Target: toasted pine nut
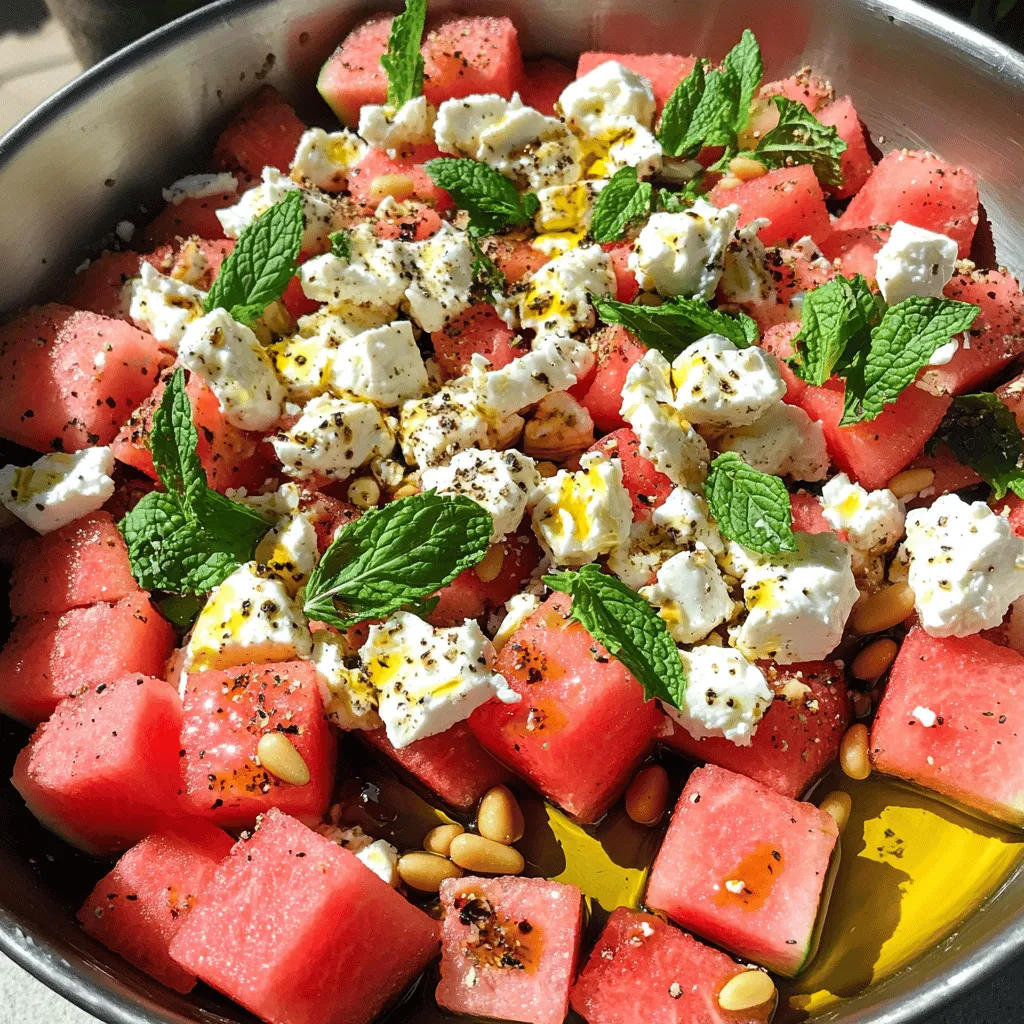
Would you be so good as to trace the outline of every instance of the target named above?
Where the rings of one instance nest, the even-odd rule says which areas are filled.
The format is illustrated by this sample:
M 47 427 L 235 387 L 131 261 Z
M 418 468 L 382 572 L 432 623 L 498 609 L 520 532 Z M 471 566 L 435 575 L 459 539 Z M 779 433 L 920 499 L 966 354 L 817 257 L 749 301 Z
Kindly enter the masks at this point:
M 664 298 L 659 294 L 651 292 L 643 292 L 638 295 L 634 301 L 636 305 L 650 306 L 655 307 L 664 304 Z
M 743 181 L 753 180 L 767 174 L 767 167 L 756 159 L 746 156 L 736 156 L 729 163 L 729 170 L 732 176 Z
M 871 713 L 873 709 L 872 700 L 870 694 L 860 690 L 854 690 L 852 693 L 852 701 L 854 717 L 858 719 L 862 719 L 868 717 Z
M 377 505 L 380 497 L 380 488 L 376 481 L 369 477 L 361 477 L 351 482 L 347 494 L 350 503 L 361 509 L 368 509 Z
M 852 808 L 852 798 L 845 792 L 837 790 L 829 793 L 822 799 L 819 805 L 820 809 L 831 815 L 836 822 L 840 833 L 844 831 L 848 823 Z
M 906 469 L 896 475 L 887 483 L 887 487 L 898 499 L 907 499 L 917 495 L 933 484 L 935 477 L 934 471 L 927 468 Z
M 460 867 L 470 871 L 491 874 L 518 875 L 525 869 L 525 861 L 521 854 L 515 849 L 480 835 L 465 833 L 455 838 L 452 842 L 450 849 L 451 860 Z
M 429 831 L 423 840 L 424 850 L 445 857 L 449 854 L 451 843 L 457 836 L 463 834 L 465 830 L 461 825 L 455 823 L 439 825 Z
M 634 777 L 625 794 L 625 805 L 628 816 L 636 823 L 652 827 L 662 819 L 667 807 L 669 791 L 669 781 L 667 772 L 660 765 L 652 764 L 644 768 Z
M 419 493 L 419 487 L 415 482 L 409 481 L 405 481 L 393 492 L 393 498 L 397 499 L 410 496 Z
M 485 583 L 493 581 L 500 574 L 503 564 L 505 552 L 502 543 L 491 545 L 481 561 L 475 566 L 474 570 L 479 579 Z
M 536 468 L 541 477 L 548 478 L 553 477 L 558 471 L 557 465 L 549 461 L 541 461 L 536 464 Z
M 369 194 L 372 201 L 377 205 L 389 196 L 400 202 L 411 197 L 415 191 L 415 182 L 410 176 L 401 174 L 384 174 L 378 176 L 370 183 Z
M 872 642 L 863 648 L 855 657 L 851 666 L 851 673 L 854 678 L 864 681 L 875 681 L 887 670 L 894 660 L 898 652 L 898 646 L 892 639 L 882 638 Z
M 775 986 L 770 976 L 764 971 L 754 969 L 735 975 L 723 986 L 718 995 L 718 1005 L 727 1012 L 739 1012 L 751 1010 L 765 1005 L 774 1000 L 776 995 Z
M 899 582 L 882 588 L 872 594 L 862 597 L 855 605 L 851 614 L 850 623 L 855 631 L 865 635 L 887 630 L 903 622 L 914 611 L 915 598 L 913 592 L 907 583 Z
M 439 890 L 441 883 L 444 879 L 462 877 L 463 871 L 444 857 L 431 852 L 417 851 L 403 855 L 398 862 L 398 873 L 403 882 L 412 888 L 422 892 L 435 893 Z
M 262 735 L 257 746 L 257 756 L 262 766 L 272 775 L 283 782 L 302 787 L 310 782 L 310 772 L 307 764 L 288 736 L 281 732 L 273 731 Z
M 722 178 L 719 180 L 717 187 L 723 190 L 730 190 L 739 186 L 743 183 L 740 178 L 730 175 Z
M 487 839 L 509 846 L 523 837 L 525 825 L 522 812 L 514 796 L 505 785 L 497 785 L 488 790 L 482 798 L 477 816 L 477 827 L 480 835 Z
M 869 733 L 866 725 L 858 723 L 850 727 L 842 738 L 840 749 L 840 762 L 842 769 L 847 776 L 856 780 L 864 780 L 871 774 L 871 767 L 868 748 L 869 744 Z

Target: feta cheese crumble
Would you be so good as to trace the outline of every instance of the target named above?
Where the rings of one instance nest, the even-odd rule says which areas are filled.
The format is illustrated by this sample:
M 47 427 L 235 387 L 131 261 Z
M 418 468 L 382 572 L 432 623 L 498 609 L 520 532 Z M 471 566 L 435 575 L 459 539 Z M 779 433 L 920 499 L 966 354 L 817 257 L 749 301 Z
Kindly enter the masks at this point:
M 505 604 L 505 613 L 495 633 L 493 643 L 495 649 L 498 653 L 511 637 L 538 609 L 541 605 L 540 597 L 526 592 L 514 595 Z
M 265 566 L 268 571 L 278 577 L 293 597 L 307 580 L 319 561 L 317 534 L 309 518 L 301 513 L 293 513 L 282 517 L 261 539 L 254 553 L 257 562 Z
M 874 556 L 888 551 L 898 543 L 904 532 L 904 512 L 902 504 L 889 489 L 868 491 L 850 479 L 845 473 L 840 473 L 825 484 L 822 490 L 822 510 L 824 517 L 834 529 L 847 531 L 849 544 L 864 556 Z
M 540 333 L 571 334 L 594 325 L 595 313 L 588 296 L 604 297 L 615 295 L 615 277 L 609 257 L 598 245 L 587 245 L 573 249 L 551 260 L 533 274 L 519 298 L 518 311 L 522 326 Z
M 946 236 L 898 220 L 892 227 L 890 237 L 876 255 L 876 279 L 883 297 L 889 305 L 894 305 L 912 296 L 926 296 L 941 297 L 945 286 L 952 279 L 958 254 L 957 242 Z
M 360 670 L 361 663 L 357 652 L 351 648 L 345 636 L 328 629 L 319 629 L 312 634 L 312 651 L 310 660 L 314 666 L 327 717 L 339 728 L 346 731 L 357 730 L 371 731 L 381 727 L 382 723 L 377 713 L 377 693 Z
M 340 344 L 334 354 L 326 377 L 331 389 L 341 395 L 367 400 L 383 407 L 397 406 L 403 401 L 423 395 L 428 387 L 427 373 L 409 321 L 396 321 L 388 325 L 364 331 Z
M 358 134 L 371 145 L 386 150 L 392 155 L 401 148 L 432 142 L 436 110 L 427 100 L 425 96 L 421 95 L 407 101 L 397 109 L 384 105 L 365 104 L 360 111 L 358 129 Z
M 936 726 L 938 718 L 935 712 L 929 708 L 918 705 L 912 710 L 912 715 L 923 727 L 930 728 Z
M 201 173 L 184 176 L 162 190 L 162 197 L 167 204 L 176 206 L 188 199 L 200 199 L 223 194 L 235 193 L 239 185 L 233 174 L 225 172 L 218 173 Z
M 656 607 L 670 634 L 679 643 L 695 643 L 707 637 L 710 632 L 733 615 L 734 603 L 712 553 L 703 544 L 697 543 L 692 551 L 682 551 L 668 559 L 658 570 L 655 583 L 640 590 L 640 594 Z
M 584 241 L 590 225 L 594 203 L 600 192 L 607 184 L 606 180 L 579 181 L 573 184 L 552 186 L 537 190 L 538 209 L 534 217 L 534 227 L 539 236 L 531 241 L 532 246 L 552 257 L 576 247 Z
M 769 475 L 787 476 L 803 481 L 820 481 L 827 476 L 830 464 L 821 422 L 811 419 L 803 409 L 780 401 L 772 405 L 751 424 L 733 427 L 712 434 L 714 447 L 721 452 L 731 451 L 737 454 L 751 467 Z
M 367 155 L 368 147 L 364 141 L 348 130 L 328 132 L 320 128 L 309 128 L 301 137 L 291 164 L 291 178 L 303 185 L 310 185 L 329 192 L 336 192 L 345 188 L 351 171 Z
M 155 339 L 173 348 L 177 348 L 189 324 L 204 315 L 205 293 L 192 285 L 161 273 L 144 259 L 140 264 L 139 275 L 131 279 L 125 287 L 129 315 L 136 326 L 152 335 Z

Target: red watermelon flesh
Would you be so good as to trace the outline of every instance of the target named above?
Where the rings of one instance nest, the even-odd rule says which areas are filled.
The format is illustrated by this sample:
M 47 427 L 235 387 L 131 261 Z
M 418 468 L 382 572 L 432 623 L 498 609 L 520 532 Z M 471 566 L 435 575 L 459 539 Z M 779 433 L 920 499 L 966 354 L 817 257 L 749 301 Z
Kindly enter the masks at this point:
M 803 969 L 814 953 L 815 925 L 828 881 L 830 861 L 839 835 L 835 819 L 813 805 L 794 800 L 724 768 L 709 766 L 694 770 L 683 789 L 650 876 L 645 902 L 652 908 L 666 912 L 676 923 L 739 955 L 789 978 Z
M 441 228 L 442 219 L 432 207 L 413 201 L 406 201 L 382 212 L 373 222 L 373 227 L 378 238 L 407 241 L 422 241 L 432 236 Z M 298 284 L 298 279 L 292 279 Z
M 970 467 L 959 463 L 945 444 L 938 444 L 934 455 L 920 454 L 907 469 L 923 468 L 932 470 L 934 474 L 933 482 L 927 489 L 927 494 L 910 499 L 907 503 L 908 507 L 919 507 L 932 504 L 937 497 L 981 483 L 981 477 Z
M 523 103 L 538 110 L 547 116 L 556 116 L 554 106 L 564 88 L 574 79 L 575 75 L 572 69 L 551 57 L 525 61 L 522 80 L 518 89 Z
M 817 115 L 818 122 L 835 128 L 840 138 L 848 145 L 841 157 L 841 168 L 844 182 L 839 186 L 826 186 L 826 190 L 836 198 L 848 198 L 856 194 L 864 185 L 874 169 L 874 163 L 868 149 L 865 132 L 850 96 L 844 96 L 822 108 Z
M 1024 823 L 1024 656 L 979 636 L 934 638 L 917 626 L 904 638 L 871 731 L 871 758 L 877 771 L 915 782 L 964 806 L 1019 828 Z M 927 725 L 913 713 L 920 708 L 926 721 L 934 713 L 934 725 Z
M 371 148 L 359 163 L 350 171 L 349 186 L 352 197 L 369 212 L 375 211 L 381 199 L 373 193 L 373 183 L 380 177 L 402 176 L 408 178 L 412 183 L 411 191 L 401 199 L 415 199 L 437 210 L 442 211 L 453 207 L 453 202 L 446 191 L 435 185 L 423 166 L 427 161 L 444 155 L 433 143 L 421 144 L 399 152 L 392 156 L 383 149 Z
M 60 615 L 47 614 L 18 621 L 0 654 L 0 712 L 33 726 L 49 717 L 61 700 L 83 687 L 99 684 L 132 673 L 162 678 L 167 659 L 176 644 L 174 631 L 149 600 L 148 594 L 139 590 L 114 603 L 101 603 L 71 609 Z
M 34 815 L 49 829 L 85 851 L 100 856 L 128 847 L 179 815 L 179 735 L 182 717 L 181 703 L 174 688 L 160 678 L 131 674 L 94 686 L 60 702 L 47 722 L 40 726 L 16 760 L 12 782 Z
M 648 348 L 620 325 L 612 325 L 599 330 L 590 340 L 597 357 L 594 371 L 588 389 L 580 397 L 580 402 L 590 413 L 596 427 L 603 431 L 613 431 L 626 425 L 619 412 L 622 402 L 621 392 L 630 367 L 642 358 Z
M 738 1024 L 765 1024 L 770 1018 L 770 1006 L 740 1013 L 721 1010 L 717 996 L 728 979 L 747 970 L 727 955 L 704 944 L 657 917 L 622 906 L 612 912 L 570 995 L 572 1008 L 590 1024 Z
M 9 597 L 12 616 L 29 617 L 45 614 L 59 615 L 71 609 L 101 602 L 115 602 L 140 590 L 131 572 L 125 542 L 108 512 L 100 511 L 86 516 L 53 533 L 29 540 L 20 546 L 16 554 Z
M 813 113 L 827 107 L 834 95 L 831 84 L 813 73 L 808 69 L 803 69 L 795 74 L 783 79 L 767 83 L 761 86 L 758 95 L 762 98 L 769 98 L 775 96 L 782 96 L 804 105 Z
M 229 854 L 234 841 L 224 832 L 198 819 L 183 821 L 179 827 L 153 832 L 122 856 L 112 871 L 102 878 L 76 916 L 87 933 L 144 972 L 178 992 L 187 993 L 195 986 L 196 978 L 169 957 L 168 947 L 188 914 L 199 901 L 218 864 Z
M 215 211 L 237 204 L 240 198 L 239 190 L 203 197 L 188 197 L 176 204 L 168 204 L 143 230 L 140 237 L 140 243 L 145 246 L 156 246 L 195 236 L 210 240 L 224 240 L 223 228 Z
M 627 786 L 637 765 L 649 750 L 662 717 L 655 701 L 645 702 L 642 688 L 617 659 L 612 659 L 581 625 L 568 618 L 569 598 L 555 593 L 507 642 L 497 658 L 496 669 L 523 698 L 519 704 L 505 705 L 495 699 L 475 711 L 469 723 L 483 746 L 541 792 L 584 823 L 598 820 Z
M 865 185 L 852 200 L 836 224 L 837 229 L 869 228 L 879 225 L 891 225 L 899 220 L 946 235 L 957 241 L 961 258 L 969 254 L 978 216 L 978 192 L 976 178 L 970 170 L 946 163 L 933 154 L 924 151 L 894 150 L 883 158 Z
M 528 349 L 519 345 L 517 335 L 500 318 L 491 304 L 482 302 L 473 305 L 451 319 L 445 327 L 431 334 L 435 356 L 445 379 L 455 378 L 467 373 L 472 355 L 481 354 L 489 360 L 493 369 L 499 369 L 509 364 L 516 356 L 524 354 Z
M 886 406 L 876 419 L 848 426 L 839 426 L 843 408 L 844 383 L 834 379 L 821 386 L 808 386 L 796 402 L 812 419 L 821 421 L 829 455 L 836 465 L 867 489 L 880 489 L 921 452 L 925 443 L 939 425 L 951 401 L 950 397 L 937 397 L 913 385 L 905 389 L 895 403 Z
M 424 968 L 438 950 L 439 925 L 380 879 L 352 854 L 275 808 L 265 814 L 253 835 L 237 843 L 207 883 L 203 897 L 184 922 L 171 944 L 170 955 L 186 970 L 270 1024 L 369 1024 Z
M 527 241 L 501 237 L 489 237 L 486 241 L 486 250 L 505 276 L 509 284 L 517 284 L 529 277 L 548 261 L 550 257 L 536 249 Z
M 39 452 L 76 451 L 95 444 L 109 444 L 132 411 L 152 389 L 158 371 L 171 360 L 152 337 L 122 321 L 54 303 L 29 309 L 0 328 L 0 435 Z
M 819 533 L 832 532 L 833 528 L 825 518 L 821 503 L 815 495 L 801 491 L 790 494 L 792 518 L 792 526 L 793 530 L 814 534 Z
M 292 106 L 270 85 L 264 85 L 245 102 L 235 117 L 221 133 L 213 150 L 213 161 L 217 170 L 238 173 L 247 178 L 259 178 L 265 166 L 275 167 L 283 173 L 288 174 L 298 143 L 307 126 L 297 116 Z
M 361 733 L 362 738 L 403 768 L 447 804 L 463 811 L 472 809 L 488 789 L 511 780 L 509 772 L 484 750 L 467 724 L 460 722 L 443 733 L 419 740 L 402 749 L 393 748 L 383 729 Z
M 694 739 L 682 727 L 668 721 L 671 731 L 662 741 L 689 757 L 725 768 L 754 780 L 778 793 L 795 798 L 801 796 L 836 758 L 842 737 L 850 721 L 851 709 L 842 669 L 835 662 L 811 662 L 785 666 L 761 665 L 776 696 L 759 724 L 750 746 L 741 747 L 723 738 Z
M 580 54 L 576 75 L 578 79 L 607 61 L 614 61 L 645 77 L 651 82 L 659 113 L 678 84 L 692 73 L 696 58 L 667 53 L 613 53 L 592 51 Z
M 616 283 L 615 299 L 620 302 L 631 303 L 636 297 L 640 290 L 635 274 L 628 266 L 628 260 L 633 248 L 632 241 L 605 243 L 600 247 L 609 256 Z
M 890 232 L 888 227 L 876 227 L 837 229 L 819 242 L 820 247 L 825 256 L 832 260 L 838 272 L 847 277 L 852 277 L 859 273 L 872 283 L 877 279 L 876 255 L 888 239 Z
M 639 439 L 631 429 L 627 427 L 609 433 L 594 444 L 589 450 L 599 452 L 609 457 L 621 459 L 623 485 L 629 491 L 632 503 L 634 522 L 650 518 L 651 510 L 662 505 L 674 488 L 672 481 L 658 470 L 651 461 L 639 453 Z
M 801 329 L 801 322 L 782 322 L 767 329 L 758 343 L 759 347 L 778 356 L 777 367 L 787 387 L 785 400 L 792 404 L 799 404 L 799 398 L 809 385 L 798 377 L 786 360 L 794 354 L 793 340 Z
M 308 661 L 294 661 L 244 666 L 221 671 L 206 671 L 189 674 L 183 696 L 184 716 L 181 737 L 184 800 L 191 812 L 209 819 L 224 827 L 252 827 L 258 815 L 273 807 L 315 822 L 328 807 L 335 774 L 336 742 L 326 723 L 315 671 Z M 258 762 L 257 747 L 262 735 L 276 731 L 286 735 L 309 768 L 310 780 L 305 786 L 286 783 L 273 776 Z
M 568 1012 L 570 989 L 574 979 L 582 925 L 582 894 L 578 887 L 537 878 L 504 877 L 486 878 L 469 876 L 444 880 L 440 892 L 443 920 L 441 978 L 435 993 L 439 1007 L 458 1013 L 538 1024 L 562 1024 Z

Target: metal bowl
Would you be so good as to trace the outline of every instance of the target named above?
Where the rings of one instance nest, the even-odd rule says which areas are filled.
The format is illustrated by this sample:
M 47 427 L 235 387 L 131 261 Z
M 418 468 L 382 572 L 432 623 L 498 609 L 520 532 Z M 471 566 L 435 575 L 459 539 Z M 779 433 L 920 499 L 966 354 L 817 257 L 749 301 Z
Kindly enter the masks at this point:
M 152 34 L 83 74 L 0 140 L 0 249 L 4 254 L 2 311 L 51 295 L 94 244 L 117 220 L 158 195 L 157 186 L 201 167 L 219 128 L 257 81 L 271 81 L 302 106 L 313 105 L 315 72 L 346 29 L 376 6 L 371 0 L 222 0 Z M 464 5 L 479 13 L 512 14 L 528 52 L 570 58 L 583 49 L 696 52 L 716 56 L 749 25 L 762 43 L 769 79 L 809 64 L 831 73 L 838 92 L 850 92 L 880 147 L 924 146 L 977 172 L 991 225 L 979 225 L 978 251 L 1020 272 L 1024 264 L 1024 58 L 979 33 L 910 0 L 775 0 L 770 4 L 736 0 L 590 0 L 585 6 L 568 0 L 475 0 Z M 62 995 L 110 1023 L 251 1021 L 243 1011 L 211 996 L 181 997 L 151 981 L 81 933 L 72 918 L 97 870 L 35 824 L 10 786 L 0 784 L 0 949 Z M 1020 870 L 958 930 L 907 968 L 816 1019 L 864 1024 L 894 1024 L 923 1017 L 1024 950 L 1024 871 Z M 0 719 L 0 773 L 4 774 L 26 734 Z

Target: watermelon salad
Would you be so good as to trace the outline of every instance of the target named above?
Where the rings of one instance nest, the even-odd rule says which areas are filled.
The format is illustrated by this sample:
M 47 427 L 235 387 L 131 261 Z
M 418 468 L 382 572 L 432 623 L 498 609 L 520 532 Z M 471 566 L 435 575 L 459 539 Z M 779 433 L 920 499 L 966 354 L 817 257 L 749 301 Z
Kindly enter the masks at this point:
M 263 84 L 223 130 L 206 166 L 166 187 L 157 215 L 124 222 L 54 301 L 17 312 L 0 327 L 0 434 L 8 443 L 0 499 L 12 538 L 11 632 L 0 654 L 0 712 L 29 729 L 11 779 L 32 815 L 107 871 L 77 915 L 87 934 L 179 993 L 204 983 L 271 1024 L 370 1024 L 418 984 L 445 1013 L 558 1024 L 573 1012 L 592 1024 L 766 1022 L 776 1010 L 776 978 L 796 977 L 813 960 L 851 802 L 846 793 L 810 796 L 829 771 L 901 778 L 1007 829 L 1024 827 L 1024 380 L 1024 297 L 1010 271 L 970 260 L 981 208 L 974 173 L 923 150 L 877 151 L 848 96 L 838 96 L 820 68 L 768 82 L 752 32 L 708 55 L 582 53 L 577 68 L 523 55 L 509 18 L 428 16 L 425 0 L 410 0 L 401 16 L 372 16 L 343 38 L 319 75 L 320 126 L 306 125 L 283 95 Z M 586 830 L 620 808 L 656 840 L 645 892 L 606 915 L 516 847 L 537 821 L 520 800 L 545 800 Z M 389 764 L 435 808 L 430 831 L 398 816 L 388 829 L 338 796 L 366 762 Z

